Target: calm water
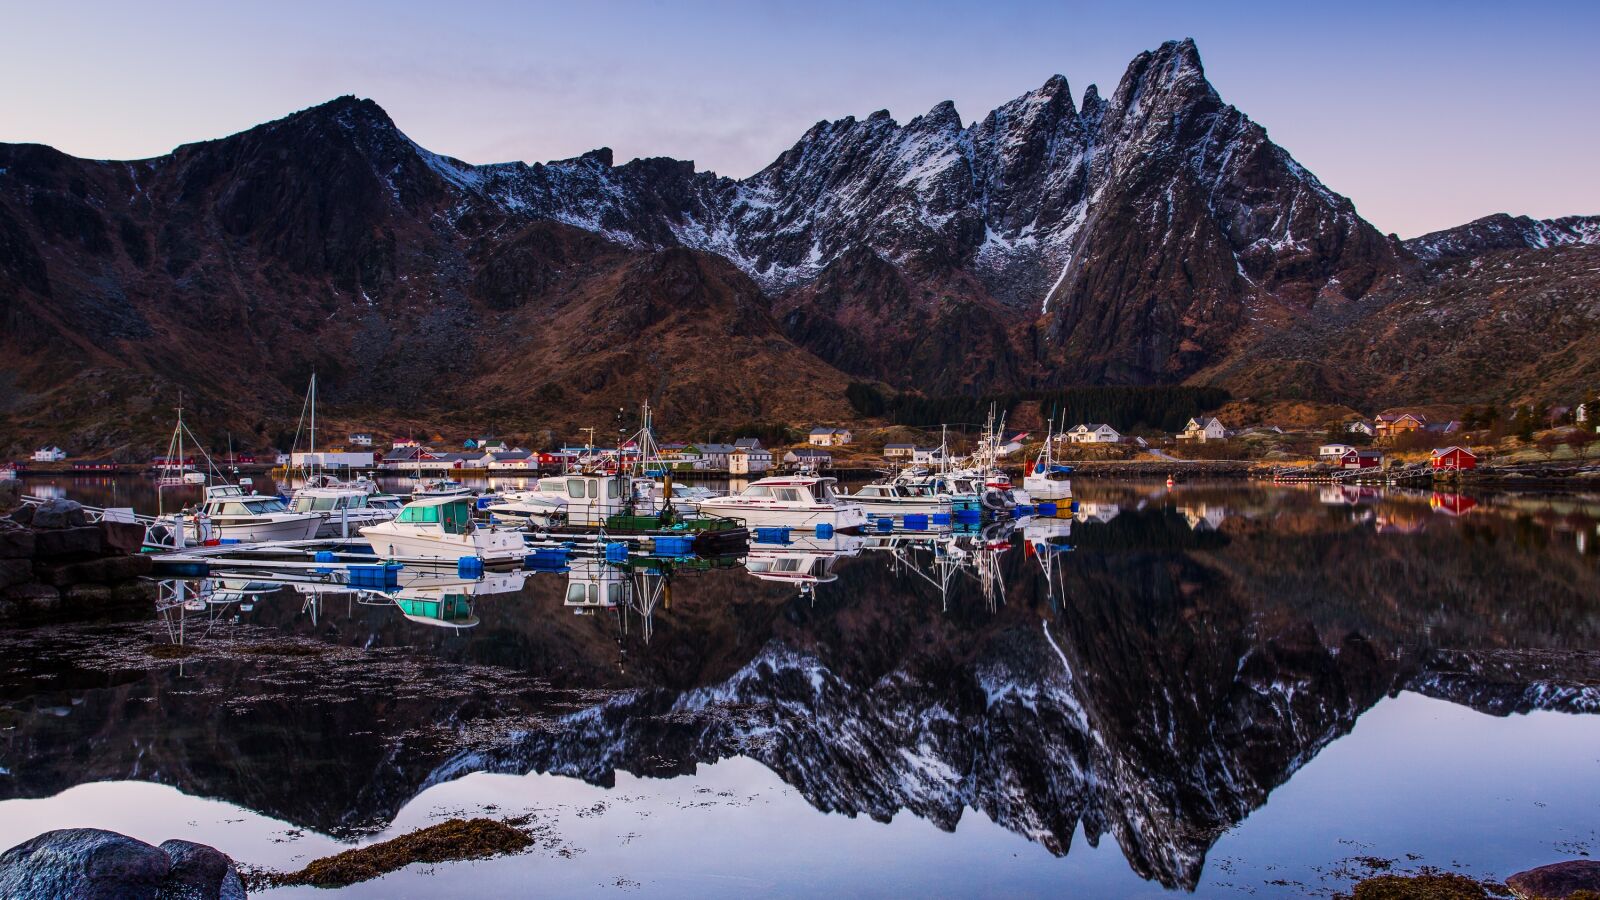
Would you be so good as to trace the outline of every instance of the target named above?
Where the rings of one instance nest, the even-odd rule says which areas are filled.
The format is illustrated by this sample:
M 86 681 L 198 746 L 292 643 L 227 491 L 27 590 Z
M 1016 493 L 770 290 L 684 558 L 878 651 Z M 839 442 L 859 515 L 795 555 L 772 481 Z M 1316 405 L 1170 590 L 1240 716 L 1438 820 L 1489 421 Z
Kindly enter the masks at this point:
M 1600 851 L 1600 496 L 1503 496 L 1081 481 L 1079 518 L 932 542 L 860 538 L 755 549 L 755 564 L 662 577 L 596 568 L 497 577 L 466 588 L 423 579 L 406 583 L 413 594 L 466 592 L 476 626 L 456 630 L 417 623 L 373 597 L 221 579 L 164 585 L 165 609 L 143 622 L 0 633 L 0 847 L 53 827 L 95 824 L 155 841 L 180 836 L 215 844 L 244 862 L 282 868 L 459 814 L 530 815 L 540 840 L 534 852 L 485 862 L 413 867 L 346 891 L 368 897 L 574 893 L 852 895 L 1300 896 L 1345 888 L 1368 856 L 1495 876 Z M 580 615 L 562 604 L 571 581 L 619 582 L 623 606 Z M 144 507 L 137 484 L 63 484 L 69 496 Z M 176 662 L 150 650 L 179 641 L 190 655 Z

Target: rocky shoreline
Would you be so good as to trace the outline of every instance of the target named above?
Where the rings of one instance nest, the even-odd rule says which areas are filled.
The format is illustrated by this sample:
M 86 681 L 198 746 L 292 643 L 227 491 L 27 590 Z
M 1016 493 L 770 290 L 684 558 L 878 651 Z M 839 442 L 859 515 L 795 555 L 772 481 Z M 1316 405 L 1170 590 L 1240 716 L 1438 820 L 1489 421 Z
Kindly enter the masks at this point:
M 247 897 L 245 885 L 232 859 L 214 847 L 183 840 L 167 840 L 157 847 L 116 832 L 90 828 L 74 828 L 46 832 L 0 854 L 0 897 L 16 900 L 237 900 Z
M 0 531 L 0 625 L 93 619 L 148 608 L 154 597 L 154 585 L 145 578 L 151 570 L 151 560 L 141 553 L 143 529 L 140 525 L 108 522 L 91 523 L 81 505 L 69 500 L 52 500 L 36 506 L 21 504 L 17 481 L 0 482 Z

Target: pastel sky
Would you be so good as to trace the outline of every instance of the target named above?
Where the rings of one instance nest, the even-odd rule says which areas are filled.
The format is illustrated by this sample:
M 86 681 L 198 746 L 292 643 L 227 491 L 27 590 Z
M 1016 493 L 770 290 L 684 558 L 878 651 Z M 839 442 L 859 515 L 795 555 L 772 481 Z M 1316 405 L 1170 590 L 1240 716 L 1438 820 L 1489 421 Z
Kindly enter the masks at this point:
M 610 145 L 619 158 L 671 155 L 736 178 L 764 167 L 815 121 L 887 108 L 902 122 L 949 98 L 968 122 L 1060 72 L 1078 98 L 1091 82 L 1108 94 L 1133 56 L 1170 38 L 1194 37 L 1214 86 L 1382 230 L 1409 237 L 1495 212 L 1549 216 L 1600 213 L 1600 66 L 1600 2 L 1422 2 L 1260 3 L 1179 1 L 1086 3 L 1040 0 L 840 2 L 476 2 L 43 2 L 0 0 L 0 142 L 43 142 L 82 157 L 131 158 L 162 154 L 181 143 L 218 137 L 346 93 L 373 98 L 417 143 L 470 162 L 555 159 Z

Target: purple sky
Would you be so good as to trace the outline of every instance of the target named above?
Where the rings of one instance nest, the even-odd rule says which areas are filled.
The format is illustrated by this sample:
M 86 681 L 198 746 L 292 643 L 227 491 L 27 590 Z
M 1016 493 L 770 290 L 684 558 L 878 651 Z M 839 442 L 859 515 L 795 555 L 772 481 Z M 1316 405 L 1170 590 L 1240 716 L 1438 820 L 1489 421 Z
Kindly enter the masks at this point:
M 555 160 L 608 144 L 621 160 L 642 155 L 674 156 L 736 178 L 759 170 L 816 121 L 887 108 L 902 122 L 949 98 L 968 122 L 1059 72 L 1069 79 L 1076 99 L 1090 82 L 1108 93 L 1133 55 L 1173 37 L 1195 37 L 1214 86 L 1381 229 L 1408 237 L 1500 211 L 1544 217 L 1600 213 L 1600 70 L 1594 45 L 1600 34 L 1600 2 L 1350 2 L 1335 4 L 1149 2 L 1141 4 L 881 2 L 758 4 L 753 2 L 367 3 L 34 3 L 6 0 L 0 6 L 0 141 L 47 143 L 82 157 L 127 158 L 163 154 L 179 143 L 218 137 L 346 93 L 374 98 L 419 144 L 471 162 Z

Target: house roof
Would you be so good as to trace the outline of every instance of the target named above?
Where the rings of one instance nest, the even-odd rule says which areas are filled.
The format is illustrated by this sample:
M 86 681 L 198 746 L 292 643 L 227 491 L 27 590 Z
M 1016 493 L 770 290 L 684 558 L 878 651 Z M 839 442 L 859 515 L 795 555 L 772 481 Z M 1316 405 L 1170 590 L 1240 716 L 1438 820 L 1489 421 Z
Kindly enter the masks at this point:
M 1466 448 L 1458 446 L 1451 446 L 1444 448 L 1436 449 L 1432 451 L 1432 456 L 1437 457 L 1442 457 L 1450 454 L 1453 452 L 1458 452 L 1476 458 L 1476 455 Z
M 750 449 L 760 449 L 761 445 L 760 438 L 748 437 L 738 439 L 734 442 L 736 447 Z
M 524 450 L 513 450 L 507 451 L 492 452 L 490 455 L 494 461 L 501 461 L 526 459 L 532 456 L 531 452 Z
M 796 457 L 831 457 L 831 454 L 826 451 L 806 448 L 790 451 Z
M 701 443 L 693 446 L 704 453 L 726 454 L 730 453 L 737 449 L 735 445 L 723 443 Z
M 822 435 L 841 434 L 848 433 L 849 429 L 843 428 L 816 427 L 810 430 L 809 434 L 814 435 Z
M 883 446 L 885 450 L 892 449 L 915 449 L 915 445 L 911 443 L 887 443 Z

